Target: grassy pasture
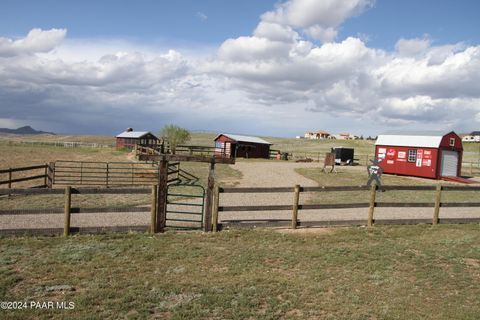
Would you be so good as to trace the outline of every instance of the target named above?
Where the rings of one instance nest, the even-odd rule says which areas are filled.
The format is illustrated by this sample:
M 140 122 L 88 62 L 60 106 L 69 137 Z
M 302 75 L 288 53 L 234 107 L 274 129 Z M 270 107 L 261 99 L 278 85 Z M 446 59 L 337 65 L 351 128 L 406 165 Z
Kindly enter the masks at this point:
M 445 225 L 433 227 L 421 225 L 396 227 L 319 229 L 315 232 L 280 233 L 271 230 L 227 231 L 215 234 L 169 232 L 151 237 L 143 234 L 125 234 L 63 237 L 28 237 L 0 238 L 0 301 L 66 301 L 75 303 L 74 310 L 0 310 L 2 319 L 95 319 L 357 319 L 477 319 L 480 312 L 480 225 Z M 51 286 L 66 285 L 66 291 L 51 291 Z

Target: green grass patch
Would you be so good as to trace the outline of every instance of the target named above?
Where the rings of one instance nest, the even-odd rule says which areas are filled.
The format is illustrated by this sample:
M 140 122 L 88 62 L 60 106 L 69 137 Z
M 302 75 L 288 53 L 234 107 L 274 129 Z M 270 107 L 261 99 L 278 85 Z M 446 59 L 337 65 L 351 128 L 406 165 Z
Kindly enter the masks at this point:
M 118 234 L 114 235 L 59 237 L 20 237 L 0 239 L 0 301 L 70 301 L 75 303 L 75 310 L 2 310 L 2 319 L 38 318 L 42 319 L 129 318 L 194 319 L 477 319 L 480 312 L 480 225 L 454 225 L 448 226 L 401 226 L 372 228 L 341 228 L 315 233 L 283 234 L 271 230 L 227 231 L 215 234 L 191 233 L 168 233 L 152 237 L 144 234 Z M 63 292 L 51 291 L 47 288 L 63 285 L 73 288 Z

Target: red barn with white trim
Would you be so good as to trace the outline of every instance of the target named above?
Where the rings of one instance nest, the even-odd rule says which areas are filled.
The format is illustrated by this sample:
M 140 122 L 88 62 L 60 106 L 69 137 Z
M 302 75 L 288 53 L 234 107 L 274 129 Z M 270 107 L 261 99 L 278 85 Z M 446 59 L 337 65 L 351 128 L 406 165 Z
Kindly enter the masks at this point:
M 463 151 L 462 140 L 454 131 L 448 133 L 430 132 L 408 133 L 389 133 L 378 136 L 375 146 L 375 155 L 377 159 L 381 160 L 380 165 L 385 173 L 412 176 L 439 179 L 443 177 L 459 177 L 461 174 L 461 167 Z

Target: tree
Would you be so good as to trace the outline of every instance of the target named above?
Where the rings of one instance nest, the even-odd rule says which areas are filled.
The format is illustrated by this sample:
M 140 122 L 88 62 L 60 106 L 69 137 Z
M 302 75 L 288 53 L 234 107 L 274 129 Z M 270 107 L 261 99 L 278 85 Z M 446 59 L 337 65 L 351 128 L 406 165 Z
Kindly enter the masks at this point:
M 165 125 L 161 130 L 160 134 L 163 138 L 167 140 L 171 149 L 173 155 L 174 154 L 175 154 L 177 146 L 185 143 L 190 140 L 191 137 L 189 131 L 185 129 L 172 124 L 168 125 Z

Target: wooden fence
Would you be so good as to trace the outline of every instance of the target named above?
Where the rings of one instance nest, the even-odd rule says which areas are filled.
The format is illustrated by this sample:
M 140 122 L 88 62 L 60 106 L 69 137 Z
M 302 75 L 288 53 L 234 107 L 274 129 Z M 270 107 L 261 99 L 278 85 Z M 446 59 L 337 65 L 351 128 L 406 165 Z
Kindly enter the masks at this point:
M 54 169 L 53 182 L 56 185 L 86 185 L 112 187 L 142 185 L 150 185 L 158 182 L 159 171 L 157 163 L 109 162 L 75 161 L 57 161 L 52 165 Z M 168 182 L 172 183 L 180 181 L 180 176 L 181 171 L 179 162 L 171 162 L 168 167 Z
M 129 231 L 151 231 L 156 229 L 157 209 L 158 205 L 156 202 L 158 190 L 157 185 L 152 185 L 151 188 L 77 188 L 67 186 L 63 189 L 0 189 L 0 195 L 64 195 L 64 208 L 30 209 L 0 209 L 0 215 L 14 215 L 63 214 L 64 220 L 64 228 L 39 228 L 17 229 L 0 229 L 0 234 L 22 234 L 49 235 L 62 234 L 66 236 L 72 233 L 124 232 Z M 120 226 L 98 227 L 72 227 L 70 222 L 71 220 L 71 214 L 79 214 L 94 213 L 105 214 L 123 212 L 133 213 L 150 212 L 151 216 L 150 225 L 136 226 Z M 72 195 L 78 195 L 101 194 L 152 194 L 152 199 L 150 206 L 126 207 L 81 208 L 77 207 L 71 207 Z
M 107 162 L 79 161 L 57 161 L 46 164 L 23 167 L 10 168 L 0 170 L 0 185 L 6 185 L 10 189 L 14 187 L 47 188 L 51 188 L 54 184 L 58 186 L 65 185 L 79 186 L 80 185 L 112 187 L 142 185 L 149 185 L 158 183 L 159 172 L 158 163 Z M 198 178 L 181 169 L 179 162 L 170 162 L 168 166 L 168 183 L 174 183 L 182 181 L 189 183 L 197 182 Z M 29 182 L 42 180 L 41 184 Z
M 50 146 L 66 148 L 115 148 L 115 143 L 106 144 L 104 143 L 90 143 L 86 142 L 64 141 L 27 141 L 16 140 L 6 142 L 10 145 L 22 144 L 26 145 L 43 146 Z
M 41 165 L 37 165 L 24 167 L 20 167 L 4 169 L 0 170 L 0 185 L 7 185 L 11 189 L 15 183 L 16 184 L 23 182 L 32 181 L 36 181 L 36 184 L 28 186 L 35 188 L 40 188 L 51 187 L 53 180 L 53 169 L 51 164 L 43 164 Z M 42 181 L 42 184 L 38 184 L 38 181 Z
M 257 188 L 229 188 L 215 187 L 215 203 L 213 211 L 213 231 L 219 230 L 219 212 L 272 211 L 291 211 L 292 215 L 291 221 L 279 220 L 264 221 L 260 219 L 252 221 L 246 220 L 241 220 L 222 225 L 236 227 L 271 226 L 284 226 L 289 225 L 293 228 L 300 226 L 358 225 L 390 224 L 443 223 L 457 223 L 480 222 L 480 218 L 439 218 L 440 207 L 480 207 L 480 202 L 441 202 L 442 192 L 461 191 L 480 191 L 480 186 L 407 186 L 401 185 L 383 186 L 382 189 L 386 191 L 435 191 L 435 197 L 429 202 L 376 202 L 377 187 L 357 186 L 304 187 L 297 185 L 293 187 Z M 250 193 L 291 193 L 293 200 L 293 205 L 280 205 L 274 204 L 270 205 L 236 206 L 220 206 L 220 196 L 225 193 L 241 193 L 246 195 Z M 349 202 L 321 204 L 299 204 L 299 195 L 303 192 L 342 192 L 369 191 L 369 197 L 362 202 L 348 203 Z M 298 210 L 346 209 L 358 209 L 360 208 L 368 208 L 365 219 L 355 220 L 304 221 L 298 221 Z M 432 219 L 384 219 L 375 221 L 374 214 L 376 207 L 407 208 L 423 207 L 432 208 Z

